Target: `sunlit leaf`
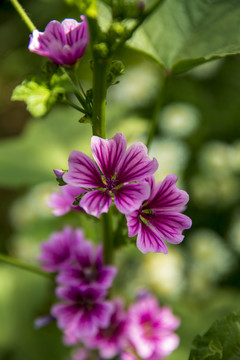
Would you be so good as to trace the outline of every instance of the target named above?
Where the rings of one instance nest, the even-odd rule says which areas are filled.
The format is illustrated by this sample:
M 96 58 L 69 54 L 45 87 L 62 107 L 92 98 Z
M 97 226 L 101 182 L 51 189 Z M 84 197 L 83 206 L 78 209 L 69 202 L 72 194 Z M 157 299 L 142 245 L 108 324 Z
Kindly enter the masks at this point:
M 240 53 L 240 29 L 239 25 L 240 11 L 240 2 L 237 0 L 196 0 L 192 1 L 186 0 L 166 0 L 148 20 L 139 29 L 128 43 L 129 46 L 146 54 L 152 58 L 161 66 L 174 73 L 180 73 L 210 60 Z
M 238 360 L 240 357 L 240 314 L 232 313 L 223 319 L 215 321 L 208 331 L 202 336 L 198 335 L 193 342 L 193 346 L 190 355 L 189 360 Z

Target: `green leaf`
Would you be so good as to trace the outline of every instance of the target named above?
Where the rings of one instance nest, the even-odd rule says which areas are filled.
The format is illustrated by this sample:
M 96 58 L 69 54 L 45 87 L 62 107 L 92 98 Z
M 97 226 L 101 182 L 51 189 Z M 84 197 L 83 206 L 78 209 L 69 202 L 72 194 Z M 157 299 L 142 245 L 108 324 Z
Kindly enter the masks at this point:
M 214 59 L 221 58 L 226 56 L 240 53 L 240 29 L 239 25 L 240 11 L 240 4 L 239 0 L 196 0 L 192 1 L 186 0 L 167 0 L 158 8 L 154 14 L 149 17 L 128 42 L 127 45 L 146 54 L 156 61 L 161 66 L 167 70 L 177 74 L 188 70 L 200 64 Z
M 240 360 L 240 313 L 232 313 L 223 319 L 215 321 L 208 331 L 202 336 L 199 335 L 194 339 L 192 349 L 190 355 L 189 360 Z
M 31 115 L 35 117 L 40 117 L 45 115 L 50 109 L 53 103 L 54 103 L 57 97 L 53 96 L 51 90 L 43 83 L 37 81 L 33 79 L 29 80 L 25 80 L 19 85 L 15 88 L 12 95 L 11 100 L 16 101 L 25 101 L 27 105 L 27 108 Z

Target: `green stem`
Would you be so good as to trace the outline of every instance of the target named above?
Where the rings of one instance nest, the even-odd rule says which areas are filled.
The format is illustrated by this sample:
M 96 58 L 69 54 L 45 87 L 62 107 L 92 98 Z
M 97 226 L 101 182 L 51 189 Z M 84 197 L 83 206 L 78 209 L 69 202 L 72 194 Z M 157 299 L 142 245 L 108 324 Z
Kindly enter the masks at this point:
M 103 243 L 103 254 L 104 264 L 112 264 L 113 262 L 113 240 L 112 223 L 111 210 L 110 208 L 108 213 L 104 213 L 101 215 L 102 219 L 102 225 Z
M 92 126 L 93 135 L 96 135 L 105 138 L 106 134 L 105 127 L 105 114 L 106 104 L 107 82 L 107 63 L 99 61 L 98 59 L 94 59 L 93 76 L 93 116 L 92 120 L 93 128 Z
M 85 110 L 81 107 L 72 102 L 66 98 L 60 101 L 63 102 L 61 103 L 67 104 L 72 107 L 86 115 L 90 115 L 89 116 L 91 115 Z
M 21 5 L 18 1 L 19 0 L 10 0 L 10 1 L 16 10 L 31 32 L 36 29 L 35 25 L 33 23 Z
M 0 254 L 0 261 L 1 261 L 14 266 L 30 272 L 43 276 L 49 278 L 53 279 L 53 278 L 52 274 L 50 274 L 38 268 L 24 263 L 7 255 L 3 254 Z
M 157 99 L 155 108 L 153 114 L 151 125 L 148 137 L 146 144 L 149 150 L 157 128 L 160 110 L 161 110 L 164 102 L 166 91 L 167 79 L 168 77 L 166 71 L 162 72 L 162 80 L 161 87 L 159 91 L 159 94 Z
M 63 72 L 68 78 L 72 85 L 74 89 L 74 93 L 76 97 L 80 103 L 83 107 L 86 107 L 86 101 L 82 95 L 81 94 L 79 90 L 74 81 L 69 73 L 66 69 L 65 67 L 61 67 L 61 68 Z

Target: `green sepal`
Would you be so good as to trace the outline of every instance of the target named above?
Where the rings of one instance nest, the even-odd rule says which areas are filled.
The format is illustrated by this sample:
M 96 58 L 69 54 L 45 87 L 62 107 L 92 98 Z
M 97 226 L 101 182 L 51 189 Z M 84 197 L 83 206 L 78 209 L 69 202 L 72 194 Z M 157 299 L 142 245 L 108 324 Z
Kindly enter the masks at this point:
M 51 108 L 57 100 L 62 100 L 65 94 L 71 91 L 68 79 L 65 75 L 61 75 L 54 73 L 49 79 L 45 80 L 35 77 L 30 78 L 25 80 L 13 90 L 11 100 L 16 101 L 24 101 L 26 104 L 28 110 L 33 117 L 41 117 L 47 114 Z

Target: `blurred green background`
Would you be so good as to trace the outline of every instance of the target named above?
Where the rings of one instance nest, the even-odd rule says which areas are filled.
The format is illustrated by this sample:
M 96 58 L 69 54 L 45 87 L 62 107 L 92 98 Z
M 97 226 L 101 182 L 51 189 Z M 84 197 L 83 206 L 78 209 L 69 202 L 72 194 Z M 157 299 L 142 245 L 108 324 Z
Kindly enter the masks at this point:
M 133 244 L 118 250 L 116 261 L 119 267 L 119 274 L 115 282 L 114 293 L 125 297 L 127 303 L 133 301 L 136 291 L 141 288 L 147 288 L 157 295 L 161 304 L 169 304 L 181 319 L 181 326 L 178 331 L 181 341 L 179 348 L 170 356 L 169 360 L 182 360 L 187 359 L 194 336 L 207 330 L 214 320 L 227 314 L 233 310 L 239 310 L 240 286 L 240 206 L 239 202 L 240 148 L 240 56 L 210 62 L 184 74 L 174 77 L 169 82 L 163 108 L 158 120 L 158 129 L 149 154 L 158 158 L 159 166 L 156 176 L 160 181 L 170 172 L 179 176 L 178 186 L 188 191 L 191 199 L 186 212 L 193 220 L 193 226 L 180 246 L 169 246 L 169 255 L 153 254 L 142 255 Z M 22 102 L 10 102 L 12 90 L 26 77 L 40 72 L 45 60 L 27 51 L 29 35 L 28 30 L 8 1 L 3 1 L 0 6 L 0 161 L 0 208 L 1 234 L 0 251 L 35 265 L 40 242 L 47 239 L 52 232 L 61 230 L 66 224 L 83 227 L 88 238 L 99 241 L 98 223 L 84 215 L 69 214 L 61 218 L 54 217 L 45 203 L 50 193 L 58 188 L 52 172 L 52 168 L 67 168 L 67 159 L 71 149 L 90 153 L 91 126 L 79 124 L 79 113 L 62 105 L 56 105 L 45 118 L 32 119 Z M 53 323 L 39 330 L 34 329 L 34 319 L 47 314 L 54 299 L 53 286 L 48 280 L 0 263 L 0 360 L 63 360 L 69 358 L 69 349 L 61 345 L 61 334 Z M 118 84 L 109 89 L 107 104 L 107 136 L 111 137 L 119 130 L 127 136 L 129 144 L 135 141 L 145 141 L 161 81 L 159 69 L 153 61 L 134 51 L 125 49 L 118 54 L 127 68 Z M 46 24 L 54 18 L 60 21 L 67 17 L 79 18 L 77 10 L 66 5 L 63 1 L 51 0 L 21 1 L 38 29 L 43 31 Z M 88 50 L 79 67 L 79 74 L 85 89 L 91 88 L 90 54 Z

